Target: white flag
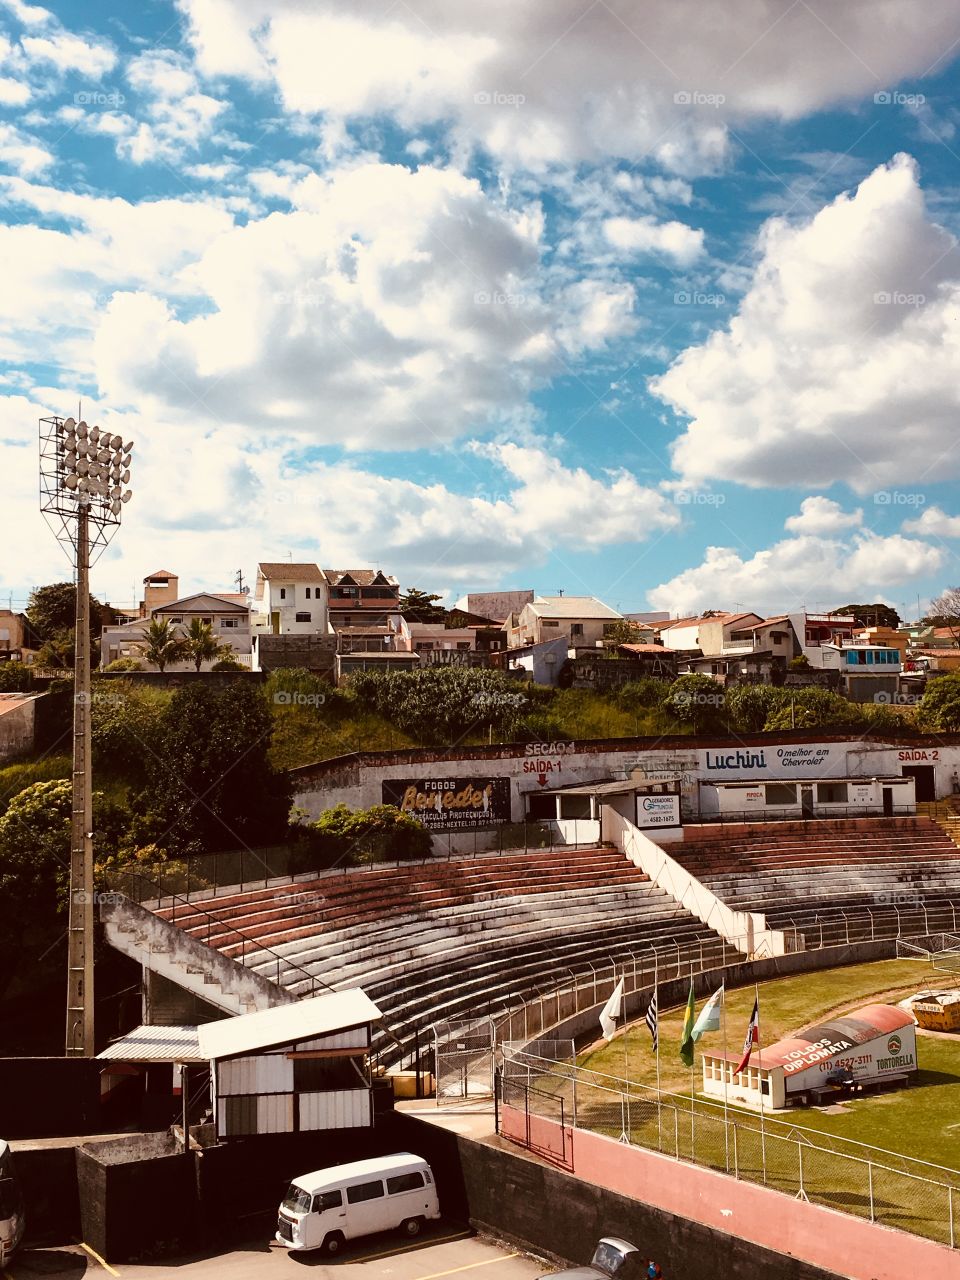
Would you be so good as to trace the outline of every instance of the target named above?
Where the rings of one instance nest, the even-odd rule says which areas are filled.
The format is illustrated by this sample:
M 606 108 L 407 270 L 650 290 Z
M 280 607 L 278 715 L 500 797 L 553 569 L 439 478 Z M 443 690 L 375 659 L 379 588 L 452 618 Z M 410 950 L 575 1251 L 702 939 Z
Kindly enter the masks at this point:
M 600 1023 L 604 1039 L 608 1041 L 612 1039 L 616 1029 L 616 1021 L 620 1018 L 622 997 L 624 989 L 624 981 L 621 977 L 600 1014 Z
M 704 1032 L 717 1030 L 720 1026 L 721 1006 L 724 995 L 724 989 L 722 985 L 710 998 L 701 1012 L 692 1030 L 692 1040 L 697 1041 Z

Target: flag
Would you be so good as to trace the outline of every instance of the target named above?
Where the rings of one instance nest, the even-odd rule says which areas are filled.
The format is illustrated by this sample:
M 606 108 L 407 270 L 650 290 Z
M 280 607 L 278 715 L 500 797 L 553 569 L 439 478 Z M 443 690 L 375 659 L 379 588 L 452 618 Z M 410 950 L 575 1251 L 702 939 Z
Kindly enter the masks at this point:
M 655 987 L 645 1016 L 645 1020 L 651 1034 L 653 1051 L 658 1053 L 658 1007 L 657 988 Z
M 721 986 L 710 998 L 699 1015 L 692 1030 L 692 1039 L 696 1042 L 704 1032 L 719 1030 L 720 1025 L 720 1016 L 725 987 Z
M 759 1000 L 757 995 L 746 1034 L 743 1047 L 743 1056 L 741 1062 L 735 1069 L 734 1074 L 739 1074 L 745 1069 L 749 1062 L 754 1045 L 759 1044 Z
M 616 1028 L 616 1021 L 620 1016 L 622 999 L 624 988 L 624 981 L 622 977 L 614 989 L 600 1014 L 600 1023 L 604 1039 L 608 1041 L 612 1039 Z
M 680 1057 L 686 1066 L 692 1068 L 694 1063 L 694 1040 L 692 1034 L 694 1024 L 695 1006 L 695 1000 L 693 983 L 691 979 L 684 1021 L 680 1052 Z

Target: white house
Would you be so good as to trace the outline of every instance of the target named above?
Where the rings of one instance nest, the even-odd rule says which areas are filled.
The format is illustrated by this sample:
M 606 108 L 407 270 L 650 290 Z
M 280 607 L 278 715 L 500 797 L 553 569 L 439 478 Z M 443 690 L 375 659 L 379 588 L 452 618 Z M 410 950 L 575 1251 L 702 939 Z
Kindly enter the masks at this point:
M 592 646 L 602 641 L 608 629 L 612 624 L 623 620 L 623 615 L 592 596 L 539 596 L 523 606 L 515 621 L 506 623 L 510 648 L 540 643 L 565 636 L 571 646 Z
M 101 636 L 101 665 L 105 666 L 120 658 L 132 658 L 140 662 L 145 670 L 157 670 L 146 661 L 141 651 L 151 620 L 167 620 L 174 635 L 182 639 L 188 632 L 191 622 L 197 619 L 209 626 L 218 644 L 228 646 L 233 656 L 241 665 L 250 666 L 252 645 L 249 606 L 244 595 L 201 592 L 154 607 L 149 617 L 103 628 Z M 189 658 L 167 664 L 166 671 L 192 670 L 195 665 Z M 213 663 L 205 662 L 200 669 L 209 669 Z
M 330 634 L 328 581 L 321 569 L 314 563 L 263 562 L 258 565 L 254 599 L 254 630 L 275 635 L 294 634 Z

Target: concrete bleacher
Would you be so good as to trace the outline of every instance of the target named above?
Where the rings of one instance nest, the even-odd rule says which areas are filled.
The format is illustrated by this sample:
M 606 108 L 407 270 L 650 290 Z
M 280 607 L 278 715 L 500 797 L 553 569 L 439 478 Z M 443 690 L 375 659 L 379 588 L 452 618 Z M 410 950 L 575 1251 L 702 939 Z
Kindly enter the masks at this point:
M 845 922 L 846 936 L 858 938 L 901 932 L 905 914 L 920 924 L 934 910 L 941 921 L 954 900 L 960 906 L 960 849 L 938 823 L 924 817 L 823 822 L 756 824 L 745 830 L 700 829 L 695 840 L 671 848 L 676 859 L 722 901 L 736 910 L 764 913 L 769 927 L 804 932 L 854 916 L 854 933 Z
M 594 966 L 629 963 L 630 953 L 652 960 L 651 948 L 692 948 L 720 964 L 734 952 L 613 848 L 563 849 L 502 856 L 492 855 L 347 873 L 212 896 L 154 910 L 198 939 L 300 995 L 309 992 L 312 978 L 337 989 L 359 985 L 377 1002 L 392 1030 L 404 1037 L 437 1021 L 501 1014 L 507 1006 L 552 990 Z

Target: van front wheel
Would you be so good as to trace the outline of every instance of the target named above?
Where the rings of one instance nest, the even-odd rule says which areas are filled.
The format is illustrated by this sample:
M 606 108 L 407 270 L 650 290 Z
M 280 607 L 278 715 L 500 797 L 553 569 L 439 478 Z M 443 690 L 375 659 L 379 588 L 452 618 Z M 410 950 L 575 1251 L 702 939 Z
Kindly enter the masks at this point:
M 423 1219 L 419 1217 L 406 1219 L 401 1225 L 401 1229 L 408 1238 L 417 1238 L 421 1233 L 423 1225 Z
M 344 1237 L 342 1233 L 338 1231 L 334 1231 L 329 1233 L 325 1236 L 321 1246 L 321 1250 L 324 1255 L 330 1257 L 339 1255 L 343 1248 L 344 1242 Z

